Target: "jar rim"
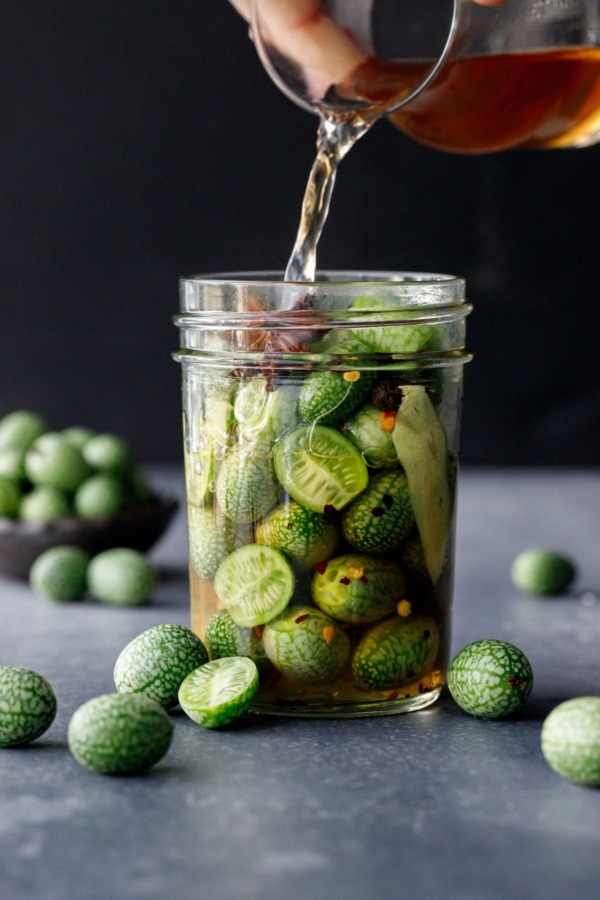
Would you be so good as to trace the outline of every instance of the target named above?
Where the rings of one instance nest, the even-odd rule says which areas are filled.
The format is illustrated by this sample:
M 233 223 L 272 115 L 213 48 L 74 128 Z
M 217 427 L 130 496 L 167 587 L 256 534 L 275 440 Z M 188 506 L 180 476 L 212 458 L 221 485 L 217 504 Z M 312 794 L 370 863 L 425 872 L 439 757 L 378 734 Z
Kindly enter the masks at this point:
M 464 290 L 465 284 L 464 277 L 446 273 L 420 272 L 409 270 L 342 270 L 318 270 L 313 281 L 301 281 L 285 280 L 283 271 L 270 270 L 219 272 L 195 274 L 181 277 L 180 282 L 182 289 L 187 285 L 213 287 L 239 287 L 247 285 L 256 288 L 281 288 L 289 289 L 298 288 L 308 291 L 325 287 L 329 290 L 346 290 L 354 285 L 389 288 L 391 284 L 405 288 L 426 286 L 453 287 Z

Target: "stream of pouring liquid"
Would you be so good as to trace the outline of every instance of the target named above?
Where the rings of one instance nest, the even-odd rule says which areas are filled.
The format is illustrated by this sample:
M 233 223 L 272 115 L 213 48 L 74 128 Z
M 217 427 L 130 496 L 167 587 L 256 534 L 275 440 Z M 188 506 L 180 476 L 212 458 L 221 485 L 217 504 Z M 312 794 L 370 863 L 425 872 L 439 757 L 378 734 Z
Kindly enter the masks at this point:
M 318 133 L 316 158 L 310 173 L 302 205 L 301 219 L 293 251 L 289 260 L 284 276 L 286 281 L 314 281 L 316 272 L 317 254 L 317 246 L 328 212 L 337 172 L 338 165 L 357 141 L 361 137 L 369 130 L 375 120 L 353 115 L 344 117 L 322 114 Z

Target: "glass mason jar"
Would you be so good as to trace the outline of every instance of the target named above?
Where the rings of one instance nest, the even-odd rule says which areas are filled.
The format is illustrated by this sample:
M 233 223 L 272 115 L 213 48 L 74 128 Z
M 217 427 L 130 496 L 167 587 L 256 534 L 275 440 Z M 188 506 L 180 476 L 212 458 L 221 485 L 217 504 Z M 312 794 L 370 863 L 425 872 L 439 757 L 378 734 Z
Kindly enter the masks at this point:
M 255 660 L 261 683 L 253 708 L 254 712 L 310 716 L 359 716 L 397 713 L 424 708 L 440 696 L 448 661 L 453 574 L 455 502 L 463 364 L 471 358 L 465 349 L 465 318 L 471 308 L 465 301 L 463 280 L 452 276 L 414 273 L 320 272 L 316 282 L 285 282 L 275 273 L 235 273 L 181 280 L 180 347 L 175 357 L 182 365 L 185 463 L 193 630 L 205 641 L 211 657 L 246 656 Z

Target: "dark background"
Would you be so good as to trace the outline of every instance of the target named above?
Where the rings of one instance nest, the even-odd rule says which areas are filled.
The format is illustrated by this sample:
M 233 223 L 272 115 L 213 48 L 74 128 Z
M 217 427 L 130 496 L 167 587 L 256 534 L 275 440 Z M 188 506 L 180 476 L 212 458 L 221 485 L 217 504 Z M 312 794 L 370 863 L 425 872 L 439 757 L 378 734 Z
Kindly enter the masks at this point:
M 170 317 L 177 311 L 179 275 L 222 270 L 282 268 L 293 244 L 304 185 L 313 156 L 317 120 L 280 95 L 261 69 L 243 22 L 223 0 L 3 0 L 0 9 L 0 206 L 2 322 L 0 360 L 0 416 L 17 407 L 41 411 L 54 429 L 80 423 L 128 437 L 143 461 L 180 460 L 181 425 L 178 366 L 170 358 L 178 339 Z M 467 369 L 462 458 L 471 464 L 600 465 L 600 379 L 598 371 L 600 148 L 463 157 L 431 151 L 409 140 L 388 123 L 379 123 L 343 163 L 319 257 L 322 267 L 410 269 L 464 274 L 475 310 L 469 321 L 469 343 L 476 359 Z

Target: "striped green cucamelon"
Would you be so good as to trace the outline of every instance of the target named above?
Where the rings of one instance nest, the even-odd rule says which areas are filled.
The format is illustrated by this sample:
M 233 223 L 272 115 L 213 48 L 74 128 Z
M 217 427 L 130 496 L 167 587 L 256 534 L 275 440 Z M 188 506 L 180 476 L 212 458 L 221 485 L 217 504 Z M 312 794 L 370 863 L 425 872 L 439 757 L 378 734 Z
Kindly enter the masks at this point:
M 34 671 L 25 668 L 12 666 L 0 666 L 0 747 L 8 747 L 26 744 L 41 736 L 50 726 L 55 718 L 57 707 L 56 697 L 52 688 L 45 678 Z
M 99 774 L 135 774 L 145 771 L 155 764 L 166 754 L 171 742 L 173 725 L 168 715 L 159 703 L 142 694 L 106 694 L 91 699 L 78 708 L 71 719 L 68 728 L 68 744 L 72 754 L 81 765 Z
M 355 680 L 363 687 L 371 689 L 389 690 L 409 685 L 425 675 L 434 663 L 439 650 L 439 632 L 435 621 L 432 617 L 420 616 L 403 618 L 394 616 L 371 627 L 361 639 L 354 650 L 352 661 L 352 669 Z
M 343 373 L 328 370 L 312 372 L 306 377 L 302 385 L 298 401 L 298 408 L 302 418 L 310 422 L 316 421 L 321 425 L 335 425 L 354 412 L 366 399 L 371 389 L 374 380 L 372 372 L 351 371 Z
M 263 634 L 263 642 L 266 654 L 273 664 L 285 677 L 304 684 L 329 683 L 340 677 L 348 665 L 350 657 L 350 640 L 338 623 L 319 610 L 308 606 L 291 606 L 280 616 L 266 625 Z
M 158 702 L 166 709 L 176 705 L 179 687 L 184 679 L 191 671 L 208 661 L 208 653 L 202 641 L 187 627 L 177 624 L 161 624 L 150 628 L 136 637 L 121 651 L 114 668 L 114 681 L 118 693 L 143 694 Z
M 541 733 L 541 748 L 544 757 L 552 769 L 562 776 L 576 783 L 593 786 L 600 786 L 600 696 L 583 696 L 570 699 L 556 706 L 545 719 Z
M 297 570 L 309 570 L 321 561 L 329 558 L 334 553 L 340 537 L 336 525 L 328 520 L 321 514 L 307 509 L 294 501 L 277 506 L 256 529 L 256 543 L 272 546 L 282 551 Z
M 509 643 L 496 640 L 479 640 L 464 647 L 453 659 L 448 672 L 448 687 L 455 702 L 466 712 L 478 717 L 491 718 L 501 718 L 519 710 L 527 700 L 533 685 L 533 673 L 528 659 L 520 649 Z
M 228 657 L 244 656 L 252 659 L 260 670 L 270 663 L 265 654 L 259 627 L 244 627 L 236 624 L 227 610 L 223 608 L 212 615 L 207 624 L 204 637 L 207 649 L 211 660 Z
M 212 509 L 193 506 L 188 504 L 188 529 L 190 564 L 193 570 L 201 577 L 207 580 L 212 580 L 219 566 L 223 561 L 235 548 L 235 527 L 233 522 L 224 516 L 216 514 Z
M 343 426 L 343 432 L 357 447 L 361 452 L 368 466 L 374 468 L 386 468 L 398 465 L 398 458 L 393 442 L 391 430 L 387 425 L 389 420 L 384 412 L 372 403 L 367 403 L 362 406 L 350 417 L 345 420 Z
M 227 453 L 219 471 L 216 494 L 220 508 L 224 514 L 235 522 L 248 523 L 256 521 L 266 514 L 277 502 L 280 490 L 275 474 L 272 458 L 268 455 L 263 455 L 243 445 L 238 445 L 231 448 Z
M 356 549 L 369 553 L 386 553 L 399 545 L 408 535 L 413 527 L 415 520 L 406 475 L 399 469 L 381 471 L 372 476 L 366 489 L 349 505 L 344 509 L 341 522 L 343 537 Z
M 370 623 L 390 615 L 395 609 L 399 601 L 405 598 L 406 584 L 402 571 L 395 565 L 386 560 L 364 554 L 355 553 L 342 555 L 318 565 L 311 586 L 313 600 L 322 611 L 339 621 L 353 623 Z

